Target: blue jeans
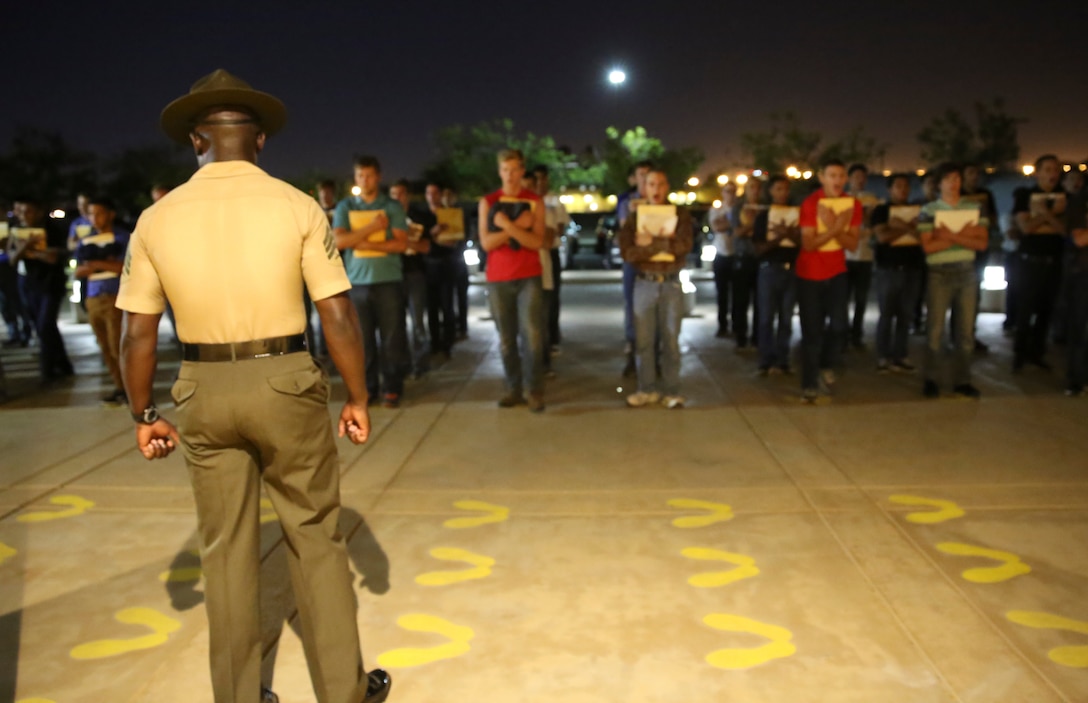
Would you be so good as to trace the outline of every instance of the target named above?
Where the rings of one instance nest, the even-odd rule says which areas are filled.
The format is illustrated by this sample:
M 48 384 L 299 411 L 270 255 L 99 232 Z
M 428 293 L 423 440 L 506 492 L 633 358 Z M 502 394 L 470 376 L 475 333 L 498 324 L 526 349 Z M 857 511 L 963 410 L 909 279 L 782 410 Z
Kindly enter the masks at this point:
M 543 364 L 544 322 L 542 286 L 540 276 L 489 283 L 489 302 L 500 338 L 500 345 L 507 390 L 516 395 L 521 395 L 525 381 L 531 394 L 541 394 L 543 390 Z
M 1068 368 L 1067 385 L 1071 388 L 1083 388 L 1088 382 L 1088 267 L 1081 269 L 1074 266 L 1068 273 L 1069 293 L 1067 316 L 1067 345 Z
M 928 268 L 927 285 L 927 345 L 923 369 L 924 379 L 938 382 L 938 366 L 946 317 L 950 309 L 956 309 L 954 319 L 957 328 L 952 330 L 953 352 L 953 385 L 970 384 L 970 362 L 974 347 L 974 323 L 977 304 L 977 277 L 973 260 L 942 264 L 930 264 Z
M 636 336 L 634 315 L 633 308 L 633 294 L 636 274 L 637 270 L 635 266 L 625 261 L 622 268 L 622 286 L 624 302 L 624 317 L 625 339 L 627 343 L 633 347 L 636 342 Z
M 796 277 L 791 265 L 771 262 L 763 262 L 759 270 L 757 286 L 758 336 L 759 364 L 760 368 L 769 368 L 775 366 L 785 368 L 789 367 L 789 356 L 792 331 L 792 318 L 796 303 Z M 777 316 L 777 330 L 774 324 Z
M 411 364 L 412 370 L 416 375 L 426 373 L 429 369 L 429 346 L 427 324 L 428 311 L 427 298 L 427 279 L 425 271 L 411 271 L 404 274 L 404 286 L 409 316 L 411 320 Z
M 802 367 L 801 384 L 803 390 L 817 390 L 819 386 L 819 373 L 821 369 L 831 369 L 838 366 L 843 343 L 849 330 L 847 303 L 848 283 L 846 274 L 842 273 L 826 280 L 797 279 L 797 295 L 802 336 Z
M 377 397 L 382 392 L 399 396 L 403 391 L 404 370 L 409 363 L 407 346 L 404 291 L 402 281 L 353 286 L 349 294 L 358 314 L 364 343 L 366 384 L 370 397 Z M 377 341 L 380 334 L 380 349 Z
M 635 278 L 632 298 L 635 333 L 635 350 L 639 391 L 645 392 L 658 391 L 665 395 L 678 395 L 680 383 L 680 360 L 679 337 L 683 312 L 683 293 L 678 279 L 659 282 Z M 655 362 L 655 347 L 658 340 L 660 344 L 661 383 L 658 388 Z
M 913 320 L 915 308 L 921 289 L 923 271 L 918 268 L 909 268 L 897 267 L 891 268 L 877 267 L 876 272 L 876 283 L 879 308 L 879 317 L 877 325 L 876 344 L 878 358 L 897 361 L 905 360 L 908 355 L 908 342 L 910 326 Z
M 57 321 L 59 311 L 64 299 L 65 291 L 63 284 L 46 283 L 21 275 L 19 281 L 20 294 L 33 319 L 35 330 L 39 340 L 39 366 L 42 380 L 47 380 L 74 373 Z

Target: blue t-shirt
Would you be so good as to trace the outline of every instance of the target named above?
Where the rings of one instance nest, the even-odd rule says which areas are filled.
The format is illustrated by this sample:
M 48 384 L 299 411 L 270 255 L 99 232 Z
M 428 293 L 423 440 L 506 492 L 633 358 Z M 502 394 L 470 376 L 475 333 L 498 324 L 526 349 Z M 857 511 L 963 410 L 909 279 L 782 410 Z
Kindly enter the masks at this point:
M 348 278 L 353 285 L 365 285 L 399 281 L 403 281 L 402 260 L 400 254 L 386 254 L 370 257 L 356 257 L 350 248 L 341 252 Z M 351 196 L 342 200 L 337 204 L 333 217 L 333 228 L 351 229 L 349 211 L 384 210 L 390 223 L 386 231 L 386 241 L 393 239 L 392 229 L 407 230 L 406 215 L 400 203 L 380 193 L 373 202 L 367 203 L 359 196 Z
M 69 227 L 69 241 L 76 241 L 88 235 L 93 231 L 93 227 L 89 219 L 81 215 L 73 220 Z
M 124 261 L 130 236 L 127 230 L 115 226 L 111 233 L 100 233 L 93 231 L 79 240 L 75 253 L 75 260 L 80 264 L 92 261 Z M 87 281 L 86 297 L 91 298 L 103 295 L 118 295 L 121 274 L 106 272 L 90 274 Z

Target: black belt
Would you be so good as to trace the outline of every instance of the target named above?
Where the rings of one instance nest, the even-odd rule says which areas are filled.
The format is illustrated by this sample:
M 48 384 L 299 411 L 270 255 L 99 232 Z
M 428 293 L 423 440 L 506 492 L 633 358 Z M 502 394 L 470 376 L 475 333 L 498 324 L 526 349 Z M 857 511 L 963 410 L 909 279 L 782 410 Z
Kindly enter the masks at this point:
M 1050 255 L 1040 255 L 1021 253 L 1019 254 L 1020 260 L 1031 263 L 1052 264 L 1058 263 L 1058 257 Z
M 288 336 L 234 343 L 216 344 L 196 344 L 182 343 L 182 357 L 184 361 L 205 362 L 226 362 L 270 357 L 305 351 L 307 347 L 304 333 Z
M 790 270 L 795 265 L 791 262 L 777 261 L 762 261 L 760 264 L 760 268 L 774 268 L 782 270 Z
M 636 272 L 636 278 L 647 281 L 659 283 L 670 282 L 679 282 L 679 273 L 660 273 Z

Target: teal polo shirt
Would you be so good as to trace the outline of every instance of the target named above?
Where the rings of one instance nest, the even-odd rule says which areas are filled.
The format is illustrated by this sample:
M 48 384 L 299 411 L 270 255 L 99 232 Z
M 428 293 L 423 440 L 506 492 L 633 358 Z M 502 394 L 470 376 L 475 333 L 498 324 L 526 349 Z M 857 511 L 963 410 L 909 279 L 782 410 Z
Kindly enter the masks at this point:
M 369 257 L 357 258 L 351 249 L 341 251 L 348 279 L 354 285 L 365 285 L 392 282 L 403 281 L 402 258 L 400 254 L 390 254 L 380 257 Z M 393 239 L 392 229 L 407 230 L 406 215 L 401 205 L 384 194 L 379 194 L 374 201 L 367 203 L 359 196 L 350 196 L 340 201 L 336 206 L 333 218 L 333 228 L 351 229 L 349 211 L 384 210 L 391 226 L 386 230 L 386 240 Z
M 920 214 L 917 228 L 920 233 L 934 230 L 936 213 L 942 210 L 972 210 L 979 211 L 980 207 L 978 202 L 961 199 L 956 205 L 952 205 L 940 199 L 928 203 L 923 206 Z M 977 254 L 974 250 L 963 247 L 956 243 L 947 249 L 927 255 L 926 260 L 928 264 L 933 265 L 975 260 Z M 988 227 L 988 218 L 979 216 L 979 224 L 984 227 Z

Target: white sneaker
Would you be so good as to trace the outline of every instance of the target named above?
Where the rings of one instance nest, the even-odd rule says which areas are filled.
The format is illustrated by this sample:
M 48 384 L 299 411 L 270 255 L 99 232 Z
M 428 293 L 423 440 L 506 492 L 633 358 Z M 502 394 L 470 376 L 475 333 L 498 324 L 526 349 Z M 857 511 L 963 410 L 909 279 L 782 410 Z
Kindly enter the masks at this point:
M 824 385 L 830 388 L 834 387 L 837 379 L 834 370 L 830 369 L 823 369 L 820 373 L 821 379 Z
M 626 397 L 627 406 L 635 408 L 656 404 L 660 401 L 660 395 L 655 392 L 643 392 L 639 391 Z
M 674 396 L 666 396 L 661 401 L 664 406 L 669 409 L 679 409 L 683 408 L 686 401 L 683 396 L 676 395 Z

